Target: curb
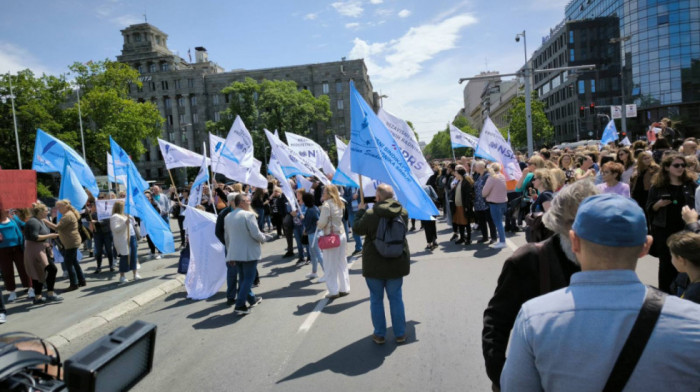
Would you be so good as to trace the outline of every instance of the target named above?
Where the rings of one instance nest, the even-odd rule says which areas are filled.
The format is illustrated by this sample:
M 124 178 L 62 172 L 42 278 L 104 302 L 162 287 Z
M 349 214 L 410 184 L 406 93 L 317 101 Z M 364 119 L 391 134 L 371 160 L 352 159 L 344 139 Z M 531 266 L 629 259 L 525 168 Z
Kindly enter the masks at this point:
M 185 276 L 178 275 L 178 276 L 127 300 L 108 309 L 79 322 L 48 338 L 46 340 L 54 345 L 59 349 L 64 346 L 95 329 L 107 324 L 124 315 L 132 311 L 144 306 L 160 297 L 173 291 L 184 285 Z

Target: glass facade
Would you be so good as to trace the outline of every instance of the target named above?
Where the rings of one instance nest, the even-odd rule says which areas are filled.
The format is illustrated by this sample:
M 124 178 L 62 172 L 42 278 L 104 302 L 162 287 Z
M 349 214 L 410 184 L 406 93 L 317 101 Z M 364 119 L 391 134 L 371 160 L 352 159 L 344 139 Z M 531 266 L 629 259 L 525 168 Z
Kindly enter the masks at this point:
M 700 0 L 573 0 L 566 7 L 565 14 L 568 21 L 614 16 L 619 17 L 619 37 L 631 37 L 621 45 L 624 53 L 624 88 L 627 103 L 636 103 L 640 111 L 639 126 L 667 117 L 683 121 L 694 136 L 700 136 Z M 598 91 L 604 88 L 603 83 L 599 82 Z M 619 98 L 612 103 L 620 104 Z

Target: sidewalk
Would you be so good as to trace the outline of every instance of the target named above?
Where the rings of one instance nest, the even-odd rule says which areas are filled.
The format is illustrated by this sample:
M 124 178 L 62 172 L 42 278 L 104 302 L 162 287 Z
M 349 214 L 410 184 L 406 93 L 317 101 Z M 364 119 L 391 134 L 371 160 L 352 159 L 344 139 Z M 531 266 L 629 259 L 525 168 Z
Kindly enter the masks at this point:
M 122 315 L 181 287 L 184 281 L 184 275 L 176 274 L 180 251 L 163 256 L 158 260 L 150 260 L 150 252 L 146 240 L 142 239 L 138 244 L 138 252 L 141 268 L 138 272 L 142 279 L 133 282 L 131 272 L 127 273 L 128 283 L 119 284 L 118 259 L 115 259 L 115 272 L 109 273 L 107 257 L 103 257 L 101 273 L 97 275 L 93 273 L 96 267 L 95 259 L 86 252 L 80 264 L 85 276 L 87 285 L 72 292 L 62 293 L 69 286 L 68 278 L 62 278 L 62 267 L 58 265 L 58 273 L 55 290 L 65 299 L 61 302 L 35 306 L 26 295 L 26 290 L 22 288 L 18 276 L 16 276 L 18 299 L 12 303 L 5 302 L 7 313 L 7 323 L 0 325 L 0 333 L 19 331 L 32 333 L 40 337 L 48 339 L 59 347 L 99 326 L 103 325 Z M 174 234 L 176 247 L 180 245 L 177 221 L 171 219 L 171 228 Z M 3 288 L 4 297 L 7 298 L 7 291 Z

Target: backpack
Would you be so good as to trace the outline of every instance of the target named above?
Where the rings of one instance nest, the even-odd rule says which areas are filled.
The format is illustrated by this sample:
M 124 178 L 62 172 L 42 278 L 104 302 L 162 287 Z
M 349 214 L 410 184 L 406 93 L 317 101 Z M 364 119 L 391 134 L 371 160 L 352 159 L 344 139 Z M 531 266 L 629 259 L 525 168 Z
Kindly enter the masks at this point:
M 390 218 L 384 217 L 380 218 L 374 242 L 375 247 L 380 255 L 386 258 L 395 258 L 402 255 L 404 248 L 404 242 L 406 237 L 407 229 L 406 225 L 400 214 Z

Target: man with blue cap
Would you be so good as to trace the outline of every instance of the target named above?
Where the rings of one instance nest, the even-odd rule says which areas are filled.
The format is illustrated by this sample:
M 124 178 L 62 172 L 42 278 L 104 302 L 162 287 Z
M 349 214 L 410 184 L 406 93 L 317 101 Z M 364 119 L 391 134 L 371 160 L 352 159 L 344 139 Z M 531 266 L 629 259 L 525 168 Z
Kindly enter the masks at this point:
M 501 379 L 502 391 L 599 391 L 603 390 L 640 312 L 649 288 L 642 284 L 635 272 L 637 260 L 646 255 L 653 240 L 647 233 L 644 211 L 631 199 L 613 194 L 602 194 L 587 198 L 580 205 L 570 234 L 572 249 L 581 265 L 582 271 L 571 276 L 570 286 L 533 299 L 524 304 L 518 316 L 512 334 L 510 348 Z M 700 378 L 700 305 L 668 295 L 660 301 L 662 308 L 650 337 L 628 379 L 618 390 L 656 390 L 697 391 Z

